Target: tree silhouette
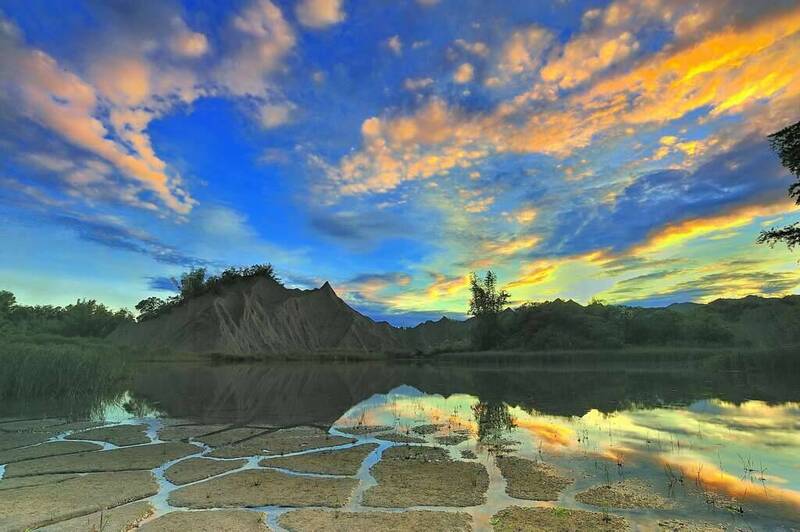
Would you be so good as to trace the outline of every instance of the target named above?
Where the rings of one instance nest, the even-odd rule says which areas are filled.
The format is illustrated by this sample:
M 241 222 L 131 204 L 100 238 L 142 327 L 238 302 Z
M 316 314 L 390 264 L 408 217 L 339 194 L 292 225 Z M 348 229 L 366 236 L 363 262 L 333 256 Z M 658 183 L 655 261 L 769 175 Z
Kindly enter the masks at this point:
M 789 188 L 789 196 L 794 199 L 796 204 L 800 206 L 800 121 L 768 136 L 772 149 L 779 155 L 782 165 L 790 171 L 797 179 Z M 779 242 L 784 242 L 791 249 L 796 245 L 800 244 L 800 221 L 782 228 L 772 228 L 761 233 L 757 241 L 760 245 L 764 243 L 773 246 Z
M 469 313 L 476 318 L 476 322 L 472 325 L 473 347 L 482 350 L 489 349 L 496 346 L 500 338 L 498 318 L 499 314 L 507 305 L 510 295 L 504 290 L 496 290 L 497 277 L 492 271 L 488 271 L 484 279 L 480 279 L 473 271 L 470 277 L 471 291 L 472 295 L 469 304 Z

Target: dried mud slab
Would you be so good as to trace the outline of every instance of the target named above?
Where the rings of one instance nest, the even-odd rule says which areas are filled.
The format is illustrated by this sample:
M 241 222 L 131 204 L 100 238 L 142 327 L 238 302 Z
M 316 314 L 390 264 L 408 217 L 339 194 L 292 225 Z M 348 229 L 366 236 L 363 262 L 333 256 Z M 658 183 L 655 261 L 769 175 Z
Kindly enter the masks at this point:
M 44 433 L 30 433 L 22 432 L 18 433 L 8 432 L 10 433 L 0 432 L 0 451 L 4 451 L 47 441 L 54 434 Z
M 469 437 L 465 435 L 459 434 L 453 434 L 451 435 L 435 437 L 434 439 L 437 443 L 450 446 L 451 445 L 457 445 L 469 439 Z
M 158 433 L 158 437 L 163 441 L 171 441 L 195 439 L 205 435 L 223 430 L 228 425 L 204 425 L 192 424 L 190 425 L 182 425 L 166 426 L 161 428 Z
M 75 433 L 69 435 L 65 439 L 76 440 L 90 440 L 107 442 L 119 446 L 127 446 L 148 443 L 152 440 L 146 435 L 147 425 L 117 425 L 113 426 L 96 428 Z
M 215 449 L 210 455 L 215 457 L 228 458 L 266 454 L 278 455 L 318 448 L 336 446 L 355 442 L 355 439 L 332 435 L 321 429 L 314 427 L 295 427 L 275 431 L 260 435 L 235 445 L 231 445 Z
M 242 467 L 246 462 L 246 460 L 214 460 L 206 458 L 196 457 L 180 461 L 168 468 L 165 472 L 166 479 L 176 485 L 180 485 L 201 480 Z
M 422 425 L 418 425 L 411 428 L 411 431 L 421 435 L 425 435 L 432 434 L 438 431 L 442 427 L 445 425 L 441 424 L 424 424 Z
M 618 532 L 630 529 L 628 522 L 620 516 L 578 510 L 559 508 L 523 508 L 515 506 L 511 506 L 495 514 L 491 521 L 494 532 L 562 532 L 593 531 Z
M 312 473 L 338 475 L 355 475 L 366 457 L 377 448 L 377 444 L 365 444 L 345 449 L 324 451 L 292 456 L 263 459 L 259 464 L 263 467 L 277 467 L 303 473 Z
M 714 524 L 706 522 L 685 521 L 674 519 L 664 520 L 658 522 L 658 528 L 660 531 L 681 532 L 723 532 L 726 530 L 726 526 L 722 524 Z
M 51 432 L 55 426 L 67 424 L 67 419 L 57 418 L 46 418 L 44 419 L 23 420 L 13 421 L 8 421 L 0 423 L 0 431 L 11 432 Z
M 281 526 L 292 532 L 387 532 L 391 531 L 406 532 L 414 531 L 423 532 L 433 531 L 452 532 L 462 532 L 471 531 L 471 516 L 464 513 L 425 511 L 387 512 L 348 512 L 305 509 L 292 511 L 281 515 L 279 522 Z
M 197 532 L 263 532 L 270 530 L 265 523 L 265 514 L 258 512 L 243 510 L 212 510 L 208 511 L 174 511 L 144 524 L 137 529 L 143 532 L 170 532 L 182 530 Z
M 49 484 L 63 481 L 78 476 L 77 472 L 69 474 L 40 475 L 12 478 L 3 478 L 0 482 L 0 491 L 30 486 L 35 486 L 43 484 Z
M 604 508 L 635 509 L 662 509 L 671 507 L 670 501 L 654 492 L 652 487 L 646 483 L 638 480 L 629 479 L 612 484 L 596 486 L 576 494 L 575 499 L 582 503 Z
M 446 450 L 439 448 L 415 446 L 400 446 L 387 449 L 383 454 L 382 459 L 373 466 L 371 472 L 379 484 L 370 488 L 364 493 L 364 506 L 397 508 L 421 505 L 434 506 L 454 506 L 459 507 L 479 505 L 484 502 L 489 480 L 487 472 L 481 464 L 451 460 Z
M 355 426 L 350 426 L 336 427 L 336 429 L 340 431 L 348 434 L 359 435 L 364 435 L 387 431 L 393 428 L 389 426 L 379 425 L 357 425 Z
M 197 446 L 184 443 L 165 443 L 116 449 L 107 451 L 96 451 L 44 458 L 9 464 L 6 468 L 5 477 L 10 478 L 22 476 L 59 473 L 126 471 L 152 469 L 166 462 L 199 452 Z
M 389 434 L 382 434 L 377 436 L 377 438 L 384 441 L 388 441 L 398 443 L 426 443 L 426 439 L 407 434 L 399 433 L 391 433 Z
M 236 427 L 196 437 L 195 439 L 213 447 L 229 445 L 243 441 L 263 433 L 267 429 L 248 427 Z
M 67 520 L 39 529 L 42 532 L 84 532 L 103 531 L 114 532 L 131 530 L 139 523 L 151 515 L 154 510 L 148 501 L 139 501 L 114 508 Z
M 0 464 L 7 464 L 20 461 L 39 458 L 90 451 L 101 449 L 100 445 L 88 442 L 56 441 L 58 442 L 45 443 L 28 447 L 18 448 L 6 451 L 0 452 Z
M 356 479 L 307 477 L 292 475 L 272 470 L 244 470 L 178 489 L 169 494 L 170 505 L 193 508 L 238 507 L 245 506 L 286 506 L 293 507 L 312 506 L 341 507 L 347 502 L 357 483 Z
M 572 483 L 572 479 L 562 476 L 551 466 L 547 464 L 517 457 L 505 456 L 497 456 L 496 462 L 507 482 L 506 492 L 509 496 L 521 499 L 543 501 L 552 501 L 557 500 L 561 492 Z
M 128 471 L 113 473 L 99 473 L 79 476 L 59 482 L 5 490 L 0 498 L 0 523 L 4 530 L 22 530 L 41 527 L 96 512 L 100 509 L 107 509 L 157 494 L 158 486 L 150 471 Z

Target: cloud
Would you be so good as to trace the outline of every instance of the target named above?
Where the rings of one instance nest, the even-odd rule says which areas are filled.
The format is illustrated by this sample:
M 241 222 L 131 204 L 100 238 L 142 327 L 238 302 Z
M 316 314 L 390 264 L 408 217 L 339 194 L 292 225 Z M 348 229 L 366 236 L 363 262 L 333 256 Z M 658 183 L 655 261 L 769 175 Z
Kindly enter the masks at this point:
M 541 70 L 540 74 L 544 81 L 554 83 L 563 89 L 568 89 L 590 78 L 594 73 L 604 70 L 610 66 L 627 58 L 638 49 L 639 44 L 633 35 L 629 32 L 625 32 L 609 37 L 583 36 L 570 41 L 564 48 L 560 55 L 547 63 Z
M 210 50 L 210 46 L 207 37 L 202 33 L 193 31 L 188 28 L 183 20 L 179 17 L 172 18 L 173 33 L 169 41 L 169 47 L 173 54 L 182 58 L 193 59 L 199 58 L 207 54 Z
M 480 41 L 470 42 L 463 39 L 457 39 L 454 43 L 455 45 L 465 51 L 478 56 L 482 57 L 486 57 L 489 53 L 489 48 L 486 43 Z
M 3 81 L 4 95 L 1 103 L 9 112 L 23 116 L 56 133 L 72 145 L 90 152 L 113 165 L 119 171 L 145 189 L 155 193 L 166 206 L 179 213 L 187 213 L 194 202 L 182 188 L 180 179 L 165 172 L 165 164 L 147 150 L 148 146 L 143 142 L 133 146 L 143 149 L 131 152 L 124 146 L 111 139 L 107 128 L 101 120 L 98 96 L 94 88 L 78 76 L 62 67 L 50 56 L 39 50 L 27 48 L 10 29 L 9 23 L 5 23 L 0 38 L 0 77 Z M 136 84 L 142 82 L 141 73 L 132 74 L 133 81 L 123 86 L 122 97 L 136 99 L 142 97 Z
M 406 78 L 404 82 L 404 89 L 411 91 L 417 91 L 431 86 L 435 81 L 431 78 Z
M 497 68 L 502 79 L 498 79 L 498 83 L 511 77 L 528 72 L 533 72 L 541 64 L 542 56 L 554 38 L 550 31 L 542 27 L 535 25 L 522 30 L 514 31 L 503 46 L 501 50 Z
M 656 171 L 639 176 L 617 195 L 613 203 L 597 208 L 581 207 L 574 211 L 565 211 L 554 234 L 559 235 L 559 249 L 568 252 L 583 252 L 595 249 L 628 250 L 632 253 L 648 253 L 709 232 L 745 225 L 755 218 L 786 211 L 792 207 L 785 199 L 786 175 L 765 140 L 756 137 L 745 139 L 724 152 L 713 157 L 692 171 L 673 169 Z
M 170 277 L 164 277 L 148 276 L 146 278 L 148 282 L 148 288 L 151 290 L 166 291 L 174 293 L 178 290 Z
M 215 77 L 232 95 L 247 96 L 264 96 L 267 88 L 266 77 L 282 66 L 282 61 L 297 41 L 294 33 L 278 7 L 268 0 L 255 0 L 234 17 L 231 24 L 236 43 L 233 49 L 224 57 L 216 71 Z
M 291 118 L 291 113 L 294 108 L 294 104 L 286 103 L 284 104 L 269 104 L 261 106 L 259 110 L 260 114 L 260 121 L 262 126 L 268 129 L 277 127 L 285 124 L 289 122 Z
M 563 158 L 589 146 L 601 133 L 612 134 L 619 130 L 661 125 L 700 110 L 712 118 L 725 114 L 742 114 L 756 108 L 770 116 L 770 120 L 757 120 L 733 132 L 736 141 L 751 133 L 764 134 L 763 128 L 774 128 L 792 118 L 791 103 L 800 103 L 800 79 L 782 66 L 792 62 L 800 34 L 800 9 L 796 8 L 773 16 L 767 15 L 742 27 L 724 27 L 704 35 L 697 42 L 681 47 L 666 47 L 625 70 L 615 71 L 578 89 L 561 100 L 542 99 L 541 87 L 536 87 L 499 103 L 492 111 L 462 112 L 441 100 L 427 100 L 411 115 L 371 119 L 381 126 L 377 135 L 374 127 L 363 128 L 362 150 L 344 157 L 332 177 L 344 195 L 385 192 L 407 181 L 426 178 L 434 174 L 471 166 L 491 155 L 506 153 L 543 154 Z M 532 48 L 541 49 L 546 31 L 538 27 L 510 38 L 500 70 L 516 73 L 526 72 L 540 62 Z M 647 18 L 634 16 L 620 5 L 602 15 L 606 24 L 633 24 Z M 553 77 L 569 84 L 584 75 L 573 73 Z M 698 153 L 699 145 L 685 145 L 686 153 Z M 660 13 L 660 3 L 652 6 L 654 14 Z M 435 134 L 421 134 L 431 127 Z
M 343 0 L 302 0 L 295 6 L 295 14 L 302 25 L 312 28 L 324 28 L 342 22 L 345 18 L 345 14 L 343 8 Z
M 162 263 L 186 267 L 207 264 L 205 260 L 185 254 L 178 249 L 164 243 L 143 231 L 128 227 L 121 219 L 111 216 L 88 215 L 75 212 L 63 211 L 59 213 L 42 213 L 41 216 L 48 221 L 71 229 L 82 239 L 105 247 L 147 255 L 156 261 Z
M 399 36 L 400 35 L 393 35 L 386 40 L 385 44 L 395 55 L 399 56 L 402 54 L 403 44 Z
M 465 84 L 470 82 L 474 77 L 474 67 L 469 63 L 462 63 L 456 70 L 453 75 L 453 79 L 456 83 L 461 84 Z

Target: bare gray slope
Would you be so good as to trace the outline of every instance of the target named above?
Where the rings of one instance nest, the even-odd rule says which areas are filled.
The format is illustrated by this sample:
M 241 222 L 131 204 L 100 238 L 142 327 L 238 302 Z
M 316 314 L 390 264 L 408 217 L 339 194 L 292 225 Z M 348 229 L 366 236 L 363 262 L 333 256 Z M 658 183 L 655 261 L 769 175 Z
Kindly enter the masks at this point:
M 143 348 L 168 348 L 179 352 L 247 355 L 309 353 L 333 351 L 382 352 L 410 351 L 399 330 L 386 323 L 377 323 L 351 308 L 338 297 L 328 283 L 317 289 L 310 290 L 288 289 L 266 277 L 244 281 L 222 288 L 218 293 L 206 294 L 191 300 L 154 319 L 120 327 L 108 337 L 116 343 Z

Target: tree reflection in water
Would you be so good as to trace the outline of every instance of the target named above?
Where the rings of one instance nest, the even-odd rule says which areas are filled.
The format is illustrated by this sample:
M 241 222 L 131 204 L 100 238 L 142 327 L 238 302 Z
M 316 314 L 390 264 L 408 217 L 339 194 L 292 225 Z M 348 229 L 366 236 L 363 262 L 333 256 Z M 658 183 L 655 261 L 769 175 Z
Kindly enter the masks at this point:
M 480 401 L 471 407 L 478 427 L 478 443 L 493 454 L 505 454 L 510 451 L 512 447 L 518 443 L 507 437 L 511 430 L 516 427 L 515 418 L 510 414 L 507 403 L 497 401 Z

